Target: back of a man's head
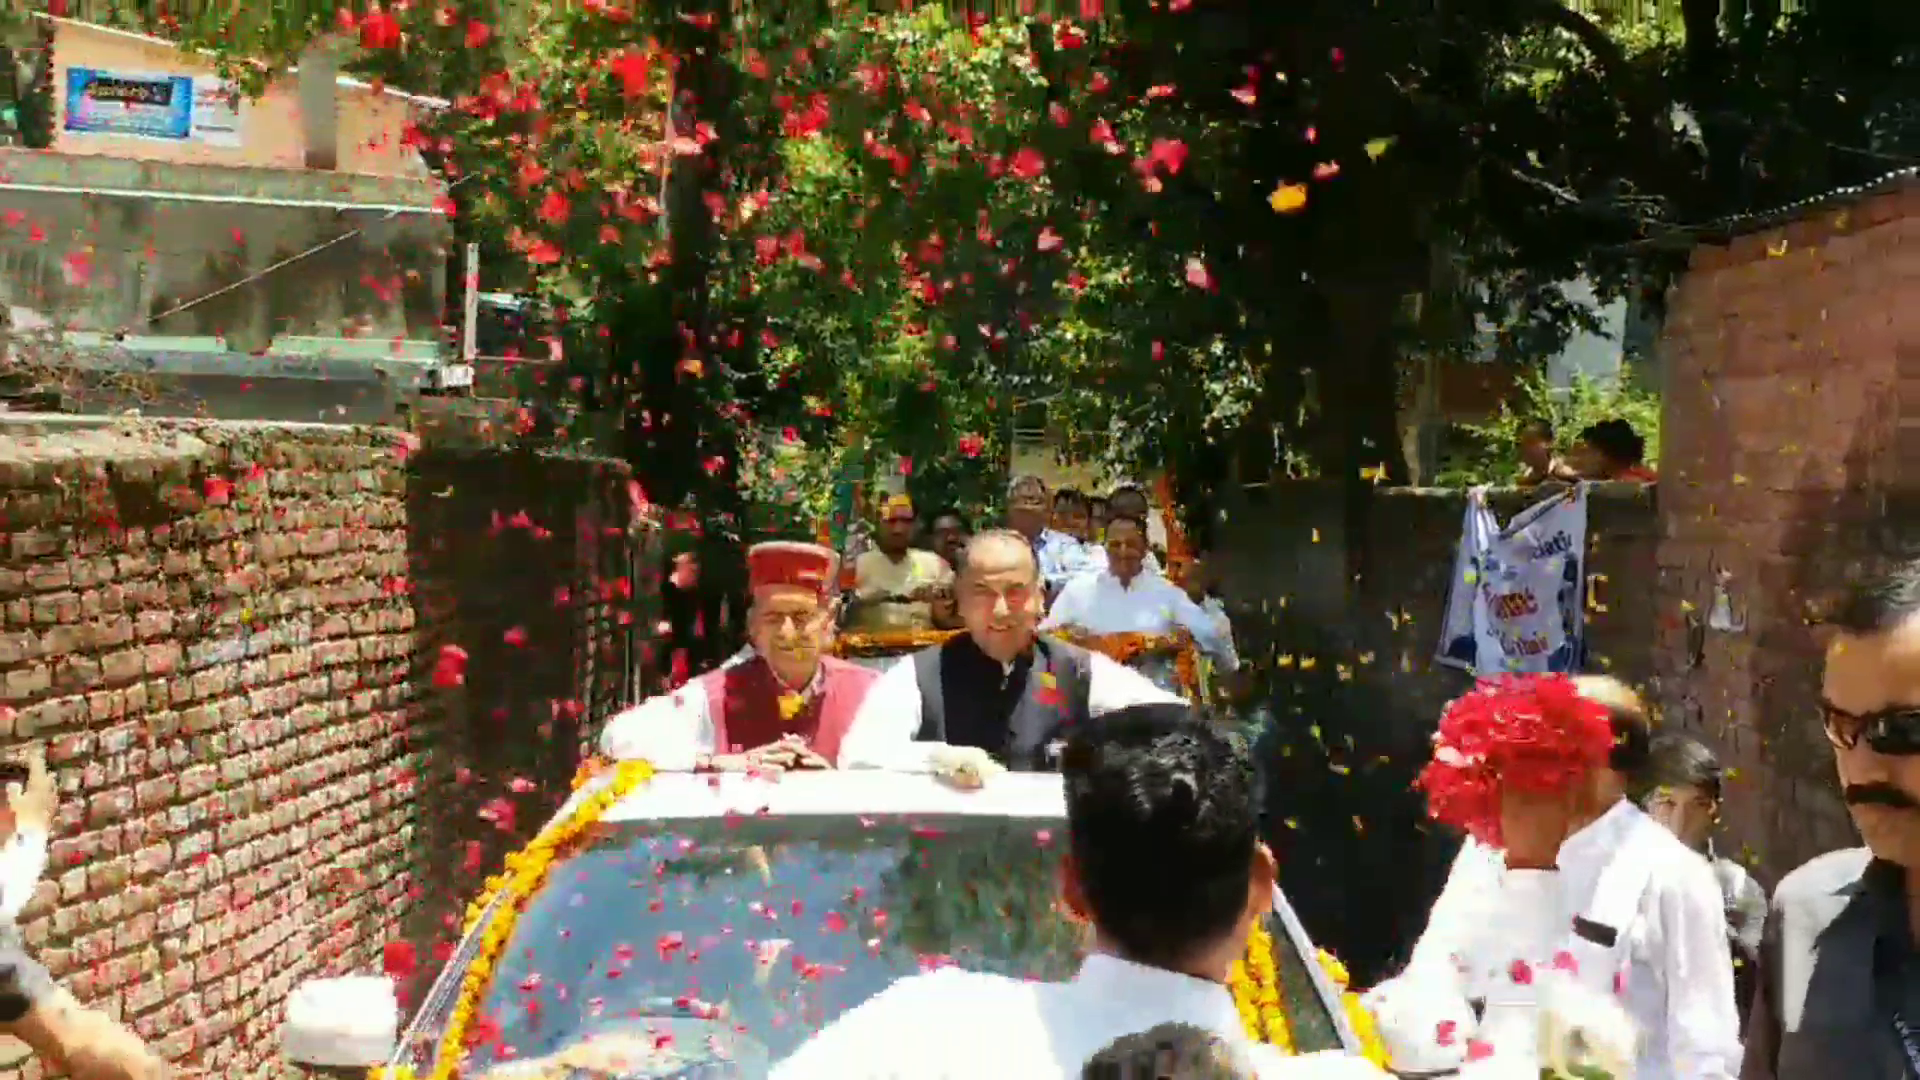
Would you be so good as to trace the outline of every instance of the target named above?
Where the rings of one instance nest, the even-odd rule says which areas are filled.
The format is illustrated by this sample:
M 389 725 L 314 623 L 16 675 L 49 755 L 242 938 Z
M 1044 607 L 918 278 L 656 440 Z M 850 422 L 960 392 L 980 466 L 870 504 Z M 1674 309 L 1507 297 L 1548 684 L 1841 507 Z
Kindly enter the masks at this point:
M 1573 679 L 1576 690 L 1581 696 L 1606 707 L 1614 736 L 1614 747 L 1609 756 L 1609 768 L 1629 781 L 1645 769 L 1652 736 L 1651 717 L 1642 697 L 1619 678 L 1603 675 L 1577 675 Z
M 1258 839 L 1252 764 L 1246 750 L 1182 703 L 1141 705 L 1107 714 L 1080 728 L 1060 756 L 1069 820 L 1070 850 L 1091 917 L 1103 938 L 1131 961 L 1175 970 L 1234 931 L 1245 912 Z
M 1224 1039 L 1192 1024 L 1166 1023 L 1145 1032 L 1124 1036 L 1109 1044 L 1087 1061 L 1082 1070 L 1082 1080 L 1253 1080 L 1257 1075 L 1254 1065 Z

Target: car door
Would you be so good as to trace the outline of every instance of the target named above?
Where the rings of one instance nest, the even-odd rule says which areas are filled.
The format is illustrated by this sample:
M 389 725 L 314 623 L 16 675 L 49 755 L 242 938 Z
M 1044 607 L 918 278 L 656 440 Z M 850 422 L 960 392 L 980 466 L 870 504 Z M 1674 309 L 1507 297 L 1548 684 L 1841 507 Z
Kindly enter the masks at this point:
M 1338 987 L 1318 959 L 1318 952 L 1284 894 L 1277 886 L 1267 928 L 1275 944 L 1275 965 L 1286 1004 L 1295 1051 L 1302 1054 L 1336 1050 L 1360 1055 L 1362 1046 L 1347 1016 Z

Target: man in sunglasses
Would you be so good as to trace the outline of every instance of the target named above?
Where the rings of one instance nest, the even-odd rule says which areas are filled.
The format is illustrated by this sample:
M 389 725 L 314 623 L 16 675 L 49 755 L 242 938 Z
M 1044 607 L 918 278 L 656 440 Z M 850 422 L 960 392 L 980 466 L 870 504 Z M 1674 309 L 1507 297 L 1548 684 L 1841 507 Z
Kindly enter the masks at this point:
M 1834 621 L 1825 654 L 1821 705 L 1845 801 L 1866 846 L 1821 855 L 1784 877 L 1775 893 L 1762 947 L 1761 982 L 1749 1022 L 1743 1080 L 1915 1080 L 1920 1077 L 1920 954 L 1915 950 L 1916 924 L 1920 924 L 1920 559 L 1907 559 L 1856 591 Z

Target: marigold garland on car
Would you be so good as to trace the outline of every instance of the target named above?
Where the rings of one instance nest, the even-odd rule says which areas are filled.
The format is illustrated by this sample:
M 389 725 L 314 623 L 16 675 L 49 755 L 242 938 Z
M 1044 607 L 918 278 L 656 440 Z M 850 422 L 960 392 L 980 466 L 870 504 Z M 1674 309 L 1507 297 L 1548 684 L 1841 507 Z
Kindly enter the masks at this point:
M 554 862 L 569 855 L 582 837 L 617 802 L 645 784 L 653 775 L 653 768 L 644 761 L 623 762 L 610 767 L 589 760 L 576 776 L 576 788 L 610 769 L 613 777 L 605 788 L 584 800 L 567 819 L 546 828 L 520 851 L 509 856 L 503 872 L 489 878 L 480 896 L 468 907 L 462 933 L 471 933 L 497 898 L 504 897 L 503 906 L 482 933 L 476 952 L 464 975 L 439 1046 L 434 1065 L 424 1080 L 453 1080 L 458 1076 L 478 1007 L 490 984 L 494 967 L 515 927 L 524 904 L 542 887 Z M 379 1069 L 369 1073 L 370 1080 L 415 1080 L 414 1070 L 403 1066 L 404 1071 Z
M 1317 959 L 1334 983 L 1349 1021 L 1361 1045 L 1363 1056 L 1382 1068 L 1388 1068 L 1388 1056 L 1372 1013 L 1363 1004 L 1361 996 L 1350 989 L 1350 975 L 1342 962 L 1326 949 L 1318 949 Z
M 610 760 L 597 756 L 589 756 L 582 761 L 570 782 L 570 790 L 577 791 L 612 768 L 613 764 Z
M 1232 972 L 1229 985 L 1236 1008 L 1250 1037 L 1259 1042 L 1270 1044 L 1290 1056 L 1295 1050 L 1274 956 L 1273 939 L 1264 926 L 1256 924 L 1249 939 L 1247 950 Z

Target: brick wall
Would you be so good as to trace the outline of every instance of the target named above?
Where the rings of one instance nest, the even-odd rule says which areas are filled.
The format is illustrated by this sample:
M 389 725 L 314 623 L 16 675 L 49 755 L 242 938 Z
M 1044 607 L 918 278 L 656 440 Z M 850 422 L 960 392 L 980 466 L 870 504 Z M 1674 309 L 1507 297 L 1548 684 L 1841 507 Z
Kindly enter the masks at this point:
M 1289 895 L 1315 934 L 1340 954 L 1363 983 L 1379 976 L 1417 935 L 1458 841 L 1428 831 L 1423 800 L 1411 787 L 1443 704 L 1469 686 L 1469 676 L 1433 662 L 1465 504 L 1464 491 L 1382 488 L 1371 501 L 1363 537 L 1344 536 L 1339 491 L 1332 485 L 1302 484 L 1272 487 L 1230 507 L 1214 554 L 1244 656 L 1266 671 L 1264 695 L 1286 735 L 1266 756 L 1274 779 L 1269 809 Z M 1587 615 L 1591 666 L 1643 685 L 1652 674 L 1656 525 L 1654 489 L 1604 484 L 1593 492 L 1589 525 L 1589 568 L 1593 598 Z M 1539 497 L 1538 493 L 1494 491 L 1491 500 L 1503 521 Z
M 1873 550 L 1885 529 L 1907 527 L 1920 464 L 1920 306 L 1907 302 L 1912 269 L 1920 260 L 1920 191 L 1909 188 L 1817 212 L 1783 227 L 1695 250 L 1689 271 L 1674 290 L 1661 346 L 1668 376 L 1663 433 L 1658 641 L 1662 696 L 1686 723 L 1718 743 L 1738 774 L 1729 795 L 1729 827 L 1771 880 L 1816 853 L 1856 842 L 1833 780 L 1831 753 L 1818 729 L 1817 696 L 1820 646 L 1808 622 Z M 1706 625 L 1717 578 L 1739 619 L 1726 631 Z
M 63 788 L 51 868 L 23 923 L 29 945 L 77 995 L 119 1014 L 167 1053 L 232 1078 L 265 1074 L 275 1053 L 281 1001 L 294 981 L 313 975 L 379 968 L 381 945 L 446 917 L 492 864 L 467 862 L 455 836 L 482 836 L 485 856 L 526 833 L 559 797 L 554 780 L 582 725 L 616 705 L 624 689 L 629 604 L 615 591 L 599 592 L 625 544 L 623 474 L 610 463 L 508 452 L 415 453 L 400 433 L 309 425 L 92 426 L 47 420 L 0 430 L 0 525 L 8 548 L 0 567 L 0 682 L 12 715 L 0 728 L 0 748 L 44 744 Z M 460 644 L 473 654 L 466 688 L 435 688 L 427 676 L 442 644 Z M 427 629 L 428 612 L 449 616 L 447 626 Z

